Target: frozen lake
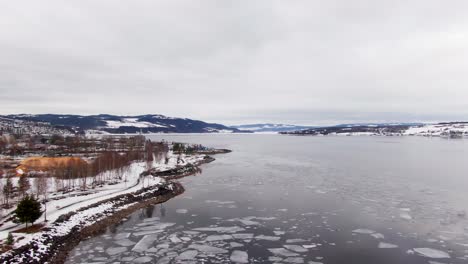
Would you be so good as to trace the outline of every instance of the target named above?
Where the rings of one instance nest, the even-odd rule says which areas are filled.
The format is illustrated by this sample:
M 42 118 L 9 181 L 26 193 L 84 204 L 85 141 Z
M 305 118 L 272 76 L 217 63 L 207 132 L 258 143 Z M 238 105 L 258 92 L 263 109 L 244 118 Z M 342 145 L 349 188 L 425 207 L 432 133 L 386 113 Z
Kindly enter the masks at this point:
M 197 143 L 213 147 L 233 149 L 232 153 L 215 156 L 216 162 L 202 166 L 203 173 L 180 180 L 186 188 L 185 193 L 161 205 L 156 205 L 134 213 L 119 225 L 110 227 L 106 233 L 82 242 L 70 254 L 68 263 L 226 263 L 344 263 L 394 264 L 399 263 L 468 263 L 468 141 L 413 137 L 303 137 L 272 135 L 154 135 L 150 139 Z

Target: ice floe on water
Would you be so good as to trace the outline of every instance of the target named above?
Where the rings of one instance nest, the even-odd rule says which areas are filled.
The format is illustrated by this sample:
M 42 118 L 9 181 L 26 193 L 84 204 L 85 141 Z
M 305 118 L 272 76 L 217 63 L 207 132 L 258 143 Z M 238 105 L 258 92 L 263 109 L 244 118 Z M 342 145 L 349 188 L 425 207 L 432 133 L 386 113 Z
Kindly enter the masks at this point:
M 240 243 L 234 242 L 230 242 L 230 247 L 233 248 L 243 247 L 244 245 Z
M 106 251 L 107 254 L 110 255 L 114 255 L 122 253 L 127 251 L 127 247 L 114 247 L 112 248 L 108 248 Z
M 378 248 L 383 249 L 389 249 L 398 248 L 398 246 L 394 244 L 382 242 L 381 241 L 378 245 Z
M 383 234 L 379 233 L 374 233 L 370 235 L 376 239 L 384 239 L 385 238 Z
M 148 263 L 152 262 L 153 259 L 152 258 L 147 256 L 145 256 L 137 258 L 132 261 L 134 263 Z
M 236 263 L 248 263 L 248 253 L 244 251 L 236 250 L 234 250 L 231 254 L 230 258 L 231 262 Z
M 149 249 L 150 246 L 151 248 L 152 243 L 157 240 L 157 236 L 155 235 L 145 235 L 132 249 L 132 251 L 141 252 L 143 252 Z
M 300 253 L 308 252 L 309 251 L 305 248 L 299 245 L 284 245 L 283 247 L 287 249 L 295 252 Z
M 189 211 L 186 209 L 177 209 L 176 212 L 177 213 L 181 214 L 185 214 Z
M 156 222 L 160 220 L 160 217 L 150 217 L 152 218 L 147 218 L 143 219 L 143 222 Z
M 197 250 L 206 254 L 224 254 L 228 253 L 228 251 L 224 249 L 212 246 L 201 244 L 192 244 L 188 247 Z
M 284 258 L 283 262 L 288 263 L 298 263 L 296 264 L 304 263 L 304 258 L 300 257 L 289 257 L 285 259 Z
M 302 245 L 303 247 L 307 249 L 315 248 L 321 245 L 319 244 L 311 244 L 307 245 Z
M 185 234 L 190 235 L 197 235 L 201 233 L 197 231 L 183 230 L 185 231 L 181 231 Z
M 364 234 L 371 234 L 376 233 L 375 231 L 368 229 L 356 229 L 352 231 L 353 233 Z
M 140 227 L 142 226 L 138 226 L 134 229 L 136 232 L 132 234 L 135 236 L 141 236 L 158 233 L 165 231 L 163 230 L 174 225 L 176 224 L 174 223 L 162 223 L 150 222 L 152 223 L 145 222 L 146 226 Z
M 134 236 L 143 236 L 147 235 L 161 233 L 165 231 L 163 230 L 150 230 L 148 231 L 142 231 L 133 233 Z
M 414 218 L 407 212 L 401 212 L 400 214 L 400 218 L 404 219 L 405 220 L 411 220 Z
M 198 255 L 198 251 L 196 250 L 189 250 L 182 252 L 178 257 L 177 255 L 176 260 L 194 260 L 197 255 Z
M 171 246 L 169 244 L 165 243 L 161 243 L 156 246 L 158 248 L 167 249 Z
M 450 255 L 446 252 L 440 250 L 429 248 L 414 248 L 413 251 L 418 254 L 425 257 L 438 259 L 445 258 L 450 258 Z
M 272 254 L 276 256 L 291 257 L 299 256 L 299 254 L 288 250 L 284 248 L 271 248 L 267 250 L 272 253 Z
M 206 200 L 205 203 L 213 203 L 221 205 L 231 204 L 235 204 L 235 201 L 228 201 L 212 200 Z
M 173 234 L 168 237 L 171 242 L 176 244 L 182 242 L 182 241 L 179 237 L 178 238 L 176 234 Z
M 277 241 L 281 239 L 280 237 L 272 236 L 263 235 L 259 235 L 254 237 L 256 238 L 254 239 L 259 240 L 264 240 L 273 241 Z
M 115 244 L 125 247 L 127 247 L 135 245 L 135 242 L 132 241 L 126 238 L 124 239 L 122 239 L 114 241 Z
M 209 232 L 228 233 L 233 233 L 245 231 L 245 229 L 241 227 L 237 226 L 223 227 L 219 227 L 215 226 L 217 227 L 209 227 L 197 228 L 191 229 L 195 231 Z
M 377 239 L 384 239 L 385 237 L 384 235 L 373 230 L 367 229 L 356 229 L 352 231 L 352 233 L 357 234 L 369 235 L 374 238 Z
M 253 233 L 239 233 L 237 234 L 233 234 L 233 237 L 237 239 L 248 240 L 249 240 L 253 239 L 254 235 Z
M 286 243 L 290 244 L 288 243 L 303 243 L 308 241 L 304 239 L 287 239 L 286 242 Z
M 210 242 L 215 241 L 228 240 L 232 240 L 234 236 L 230 235 L 224 234 L 226 235 L 211 235 L 207 237 L 205 241 Z
M 269 221 L 277 219 L 276 217 L 260 217 L 256 216 L 258 217 L 250 217 L 248 218 L 253 218 L 257 220 L 264 221 Z
M 246 226 L 257 225 L 262 225 L 258 222 L 250 220 L 251 219 L 253 218 L 246 217 L 244 218 L 236 218 L 228 220 L 229 221 L 237 221 L 241 223 Z
M 114 236 L 115 241 L 116 240 L 125 239 L 129 237 L 131 233 L 127 232 L 121 232 L 123 233 L 119 233 Z
M 271 262 L 278 263 L 282 261 L 283 259 L 284 258 L 273 256 L 271 256 L 267 259 Z

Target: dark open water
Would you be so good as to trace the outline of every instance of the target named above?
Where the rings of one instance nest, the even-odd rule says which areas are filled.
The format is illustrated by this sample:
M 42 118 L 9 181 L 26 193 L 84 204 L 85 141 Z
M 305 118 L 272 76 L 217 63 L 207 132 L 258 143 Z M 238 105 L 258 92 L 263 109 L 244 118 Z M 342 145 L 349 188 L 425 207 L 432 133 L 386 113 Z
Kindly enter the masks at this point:
M 258 263 L 341 263 L 345 264 L 446 263 L 468 263 L 468 182 L 468 141 L 412 137 L 300 137 L 273 135 L 156 135 L 149 138 L 204 144 L 208 146 L 233 149 L 233 153 L 216 156 L 217 161 L 203 166 L 203 174 L 182 179 L 186 192 L 162 205 L 157 205 L 134 213 L 118 226 L 110 227 L 106 234 L 82 242 L 70 255 L 68 263 L 226 263 L 232 261 Z

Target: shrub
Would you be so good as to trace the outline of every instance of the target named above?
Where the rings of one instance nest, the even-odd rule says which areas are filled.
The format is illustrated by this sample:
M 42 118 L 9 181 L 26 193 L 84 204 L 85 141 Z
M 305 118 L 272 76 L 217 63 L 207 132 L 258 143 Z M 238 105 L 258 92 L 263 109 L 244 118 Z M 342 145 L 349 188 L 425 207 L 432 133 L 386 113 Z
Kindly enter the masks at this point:
M 13 236 L 11 232 L 9 232 L 6 240 L 6 244 L 9 245 L 13 245 L 14 241 L 14 240 Z

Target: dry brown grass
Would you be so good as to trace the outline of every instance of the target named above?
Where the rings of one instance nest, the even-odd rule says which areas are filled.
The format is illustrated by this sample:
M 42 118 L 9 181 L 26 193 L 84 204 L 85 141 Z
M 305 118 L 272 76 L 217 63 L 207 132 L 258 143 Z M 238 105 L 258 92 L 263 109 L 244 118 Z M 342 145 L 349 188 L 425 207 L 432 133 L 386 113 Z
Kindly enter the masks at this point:
M 30 157 L 23 160 L 17 168 L 17 170 L 21 168 L 24 172 L 33 171 L 49 171 L 54 169 L 72 166 L 83 165 L 88 164 L 82 158 L 76 157 Z

